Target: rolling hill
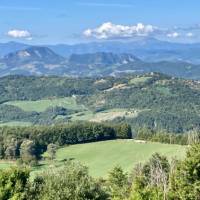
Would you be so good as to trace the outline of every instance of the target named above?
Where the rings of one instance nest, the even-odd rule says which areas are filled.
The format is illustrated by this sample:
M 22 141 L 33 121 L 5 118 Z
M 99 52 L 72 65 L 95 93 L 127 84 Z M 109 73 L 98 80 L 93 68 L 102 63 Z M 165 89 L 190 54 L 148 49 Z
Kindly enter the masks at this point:
M 195 128 L 200 128 L 200 82 L 198 81 L 181 79 L 172 77 L 157 73 L 150 73 L 143 75 L 129 75 L 118 77 L 82 78 L 60 77 L 53 76 L 51 77 L 43 77 L 9 76 L 0 78 L 0 120 L 2 124 L 13 122 L 15 124 L 18 122 L 37 124 L 51 124 L 82 120 L 101 122 L 103 121 L 110 122 L 125 122 L 131 125 L 134 131 L 142 127 L 147 127 L 151 129 L 166 130 L 169 132 L 181 133 L 186 132 Z

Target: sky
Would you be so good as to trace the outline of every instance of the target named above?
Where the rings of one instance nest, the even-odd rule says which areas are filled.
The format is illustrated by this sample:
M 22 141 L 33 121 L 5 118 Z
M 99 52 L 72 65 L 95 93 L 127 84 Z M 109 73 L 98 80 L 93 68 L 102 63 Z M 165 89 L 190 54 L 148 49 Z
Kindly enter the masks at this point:
M 200 42 L 200 0 L 0 0 L 0 42 L 16 41 L 21 42 L 35 44 L 51 44 L 66 43 L 70 44 L 83 42 L 113 40 L 131 40 L 140 37 L 153 37 L 174 42 Z

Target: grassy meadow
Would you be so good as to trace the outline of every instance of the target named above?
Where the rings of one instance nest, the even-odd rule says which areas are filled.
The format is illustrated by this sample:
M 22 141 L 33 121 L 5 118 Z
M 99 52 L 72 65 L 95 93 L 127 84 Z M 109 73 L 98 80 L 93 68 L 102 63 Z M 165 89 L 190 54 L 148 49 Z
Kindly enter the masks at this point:
M 118 165 L 122 167 L 125 171 L 130 172 L 137 163 L 143 163 L 149 159 L 151 155 L 157 152 L 170 158 L 184 159 L 185 154 L 186 150 L 185 146 L 154 143 L 148 142 L 150 143 L 142 144 L 137 143 L 133 140 L 114 140 L 110 141 L 106 141 L 92 143 L 73 145 L 61 148 L 57 152 L 56 158 L 53 162 L 51 161 L 41 161 L 39 166 L 32 169 L 32 176 L 45 170 L 50 168 L 51 166 L 62 167 L 65 160 L 72 160 L 80 162 L 89 167 L 89 171 L 92 176 L 97 177 L 105 177 L 112 168 Z M 15 164 L 0 162 L 0 168 L 6 168 Z
M 51 107 L 57 107 L 55 106 L 63 107 L 69 109 L 76 110 L 83 109 L 83 106 L 81 105 L 77 105 L 75 97 L 67 97 L 63 98 L 56 98 L 46 99 L 34 101 L 11 101 L 4 103 L 7 105 L 12 105 L 21 108 L 22 110 L 32 112 L 30 111 L 43 112 L 48 108 Z
M 129 171 L 134 167 L 134 165 L 140 162 L 142 163 L 146 161 L 150 158 L 153 153 L 157 152 L 170 158 L 176 157 L 176 158 L 180 159 L 184 158 L 185 154 L 186 147 L 178 145 L 174 145 L 155 143 L 151 143 L 151 142 L 144 144 L 137 143 L 133 140 L 114 140 L 112 141 L 106 141 L 93 143 L 73 145 L 71 146 L 62 148 L 58 150 L 57 155 L 57 161 L 60 162 L 65 159 L 73 159 L 79 161 L 84 164 L 88 166 L 91 174 L 96 177 L 105 176 L 108 172 L 110 170 L 117 165 L 121 166 L 124 170 Z
M 23 110 L 24 111 L 31 112 L 35 111 L 36 112 L 43 112 L 47 109 L 51 107 L 57 107 L 55 106 L 63 107 L 67 109 L 75 110 L 79 112 L 76 113 L 69 116 L 72 122 L 73 121 L 90 121 L 97 122 L 110 121 L 118 117 L 132 118 L 137 117 L 140 112 L 142 112 L 142 110 L 130 109 L 110 109 L 103 111 L 95 113 L 90 110 L 83 105 L 77 104 L 76 102 L 76 98 L 74 97 L 68 97 L 64 98 L 58 98 L 46 99 L 35 101 L 10 101 L 3 104 L 15 106 Z M 27 122 L 26 122 L 10 121 L 12 122 L 2 123 L 0 121 L 0 126 L 27 126 L 32 124 Z M 62 117 L 64 116 L 59 116 L 56 118 Z
M 55 161 L 41 161 L 39 166 L 32 169 L 32 175 L 39 173 L 44 170 L 49 169 L 50 165 L 51 166 L 63 167 L 65 160 L 71 160 L 78 161 L 89 167 L 89 171 L 92 176 L 97 177 L 105 177 L 111 169 L 117 165 L 122 167 L 125 171 L 130 172 L 133 167 L 138 163 L 143 163 L 149 159 L 151 155 L 157 152 L 170 158 L 175 157 L 179 159 L 183 159 L 185 155 L 186 150 L 185 146 L 154 143 L 149 142 L 145 144 L 136 143 L 134 140 L 114 140 L 110 141 L 97 142 L 84 144 L 73 145 L 65 147 L 58 149 Z M 0 169 L 4 169 L 11 166 L 15 165 L 15 163 L 10 163 L 6 161 L 5 162 L 1 161 L 0 164 Z

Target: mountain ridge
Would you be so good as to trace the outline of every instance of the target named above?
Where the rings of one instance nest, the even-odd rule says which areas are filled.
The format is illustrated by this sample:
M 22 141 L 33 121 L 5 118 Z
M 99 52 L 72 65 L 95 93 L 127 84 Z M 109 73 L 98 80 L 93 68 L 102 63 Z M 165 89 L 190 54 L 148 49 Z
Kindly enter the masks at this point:
M 0 76 L 3 76 L 11 74 L 34 75 L 49 75 L 72 76 L 117 76 L 126 73 L 143 74 L 141 73 L 158 72 L 165 73 L 173 76 L 189 78 L 200 79 L 200 65 L 197 65 L 182 61 L 171 62 L 169 61 L 146 62 L 140 59 L 134 55 L 126 53 L 117 54 L 110 52 L 103 52 L 80 54 L 72 54 L 69 58 L 65 58 L 59 55 L 47 47 L 37 47 L 35 46 L 6 55 L 4 58 L 0 59 Z
M 173 43 L 168 41 L 164 41 L 153 38 L 138 37 L 134 40 L 124 41 L 100 41 L 84 43 L 74 44 L 71 45 L 67 44 L 57 44 L 53 45 L 49 44 L 41 45 L 33 45 L 14 42 L 0 43 L 0 58 L 6 55 L 9 53 L 13 52 L 27 48 L 31 46 L 42 46 L 47 47 L 54 51 L 55 53 L 60 55 L 64 57 L 68 57 L 72 54 L 83 54 L 88 53 L 107 52 L 111 52 L 116 54 L 125 53 L 130 53 L 143 60 L 152 62 L 165 60 L 170 61 L 176 61 L 180 60 L 193 63 L 194 64 L 200 64 L 200 43 Z

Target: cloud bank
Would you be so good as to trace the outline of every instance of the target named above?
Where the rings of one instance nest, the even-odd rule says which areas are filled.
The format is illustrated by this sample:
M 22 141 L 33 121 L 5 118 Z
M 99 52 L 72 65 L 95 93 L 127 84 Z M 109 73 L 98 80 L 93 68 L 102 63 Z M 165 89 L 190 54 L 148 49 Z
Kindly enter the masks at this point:
M 13 30 L 9 30 L 7 33 L 7 36 L 17 39 L 26 39 L 31 40 L 32 38 L 32 36 L 30 32 L 26 30 L 22 30 L 14 29 Z
M 92 29 L 88 29 L 83 32 L 84 37 L 94 39 L 107 40 L 112 39 L 129 39 L 134 38 L 139 36 L 146 37 L 153 37 L 157 38 L 174 40 L 175 39 L 179 39 L 194 38 L 196 34 L 195 31 L 199 31 L 200 34 L 200 25 L 198 25 L 187 27 L 177 27 L 177 26 L 169 28 L 163 28 L 159 27 L 149 24 L 148 25 L 141 23 L 139 23 L 135 25 L 126 25 L 114 24 L 110 22 L 105 22 L 107 23 L 104 23 L 98 27 Z
M 169 33 L 168 32 L 167 37 L 172 38 L 177 38 L 181 35 L 177 32 L 171 32 L 173 33 Z
M 131 38 L 137 36 L 149 36 L 159 31 L 160 30 L 156 27 L 151 25 L 145 25 L 141 23 L 131 26 L 117 25 L 110 22 L 107 22 L 98 27 L 94 29 L 88 29 L 84 31 L 83 35 L 89 38 L 104 39 L 127 38 Z

